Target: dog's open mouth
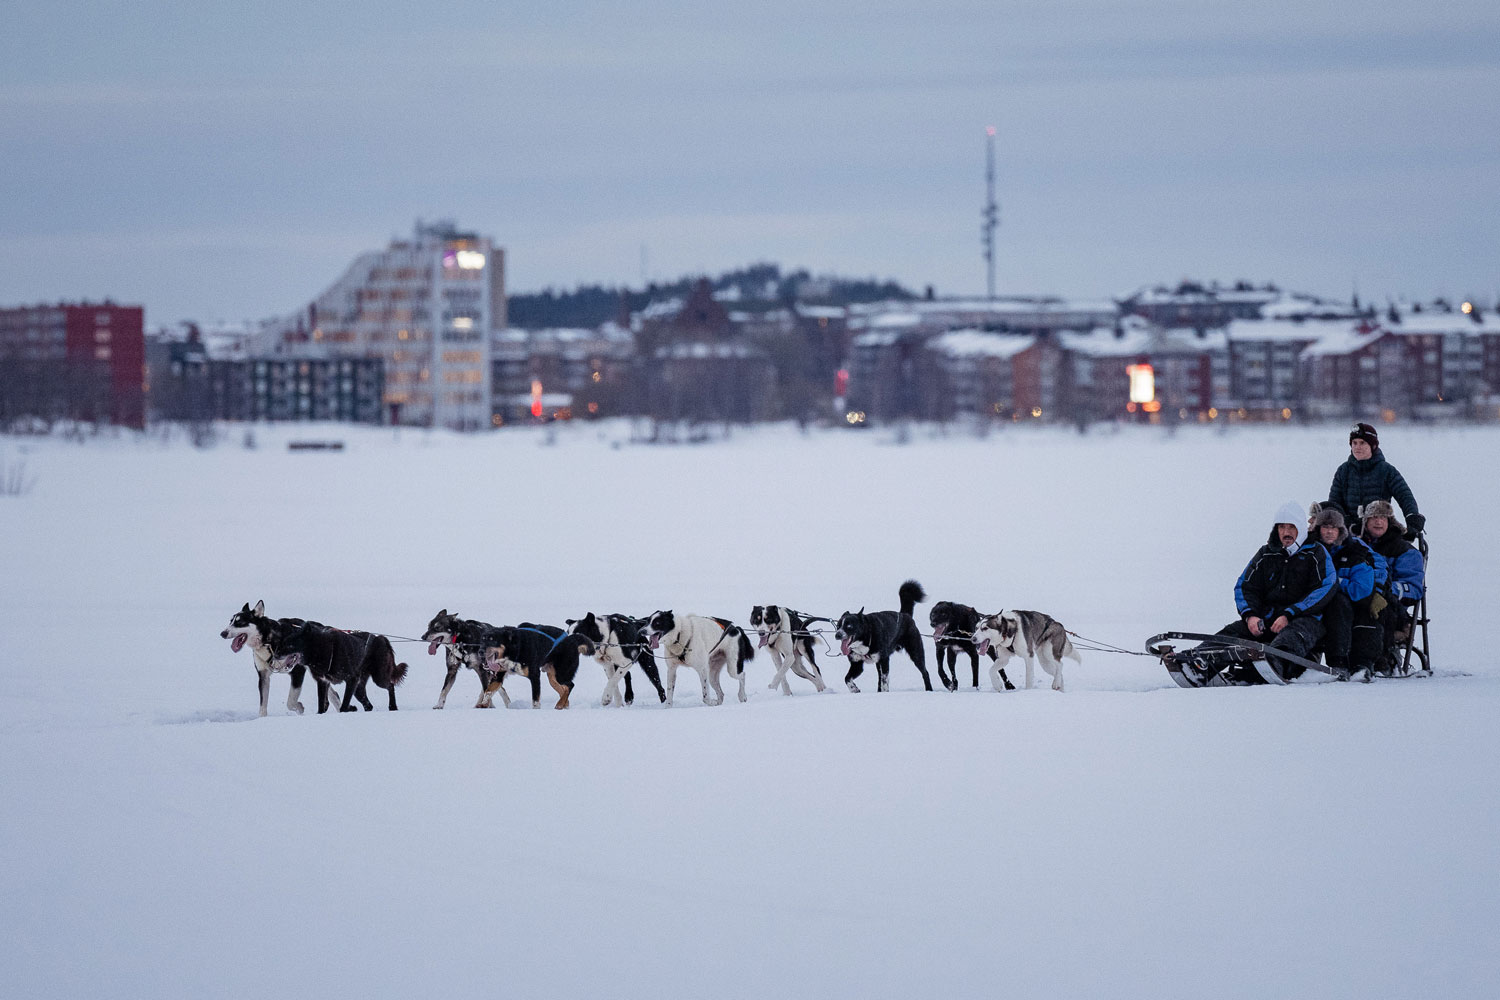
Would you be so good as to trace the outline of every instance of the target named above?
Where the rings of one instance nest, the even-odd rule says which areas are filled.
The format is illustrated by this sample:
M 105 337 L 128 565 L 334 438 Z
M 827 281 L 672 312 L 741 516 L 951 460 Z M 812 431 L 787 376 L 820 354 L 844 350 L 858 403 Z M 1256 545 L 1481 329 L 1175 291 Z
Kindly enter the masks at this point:
M 936 640 L 941 639 L 946 629 L 946 625 L 941 624 L 934 626 L 933 638 Z
M 762 648 L 766 646 L 770 637 L 770 633 L 766 632 L 762 632 L 760 635 L 758 646 Z
M 982 655 L 987 654 L 990 644 L 990 640 L 986 638 L 978 640 L 976 646 L 978 653 Z
M 431 641 L 429 645 L 429 655 L 435 655 L 443 641 L 441 637 Z
M 841 643 L 841 651 L 842 655 L 846 656 L 850 655 L 852 639 L 846 636 Z
M 650 648 L 654 650 L 659 647 L 659 643 L 663 633 L 659 632 L 653 632 L 648 639 L 648 644 Z
M 243 632 L 236 635 L 231 641 L 231 652 L 238 652 L 244 645 L 248 638 L 248 634 Z

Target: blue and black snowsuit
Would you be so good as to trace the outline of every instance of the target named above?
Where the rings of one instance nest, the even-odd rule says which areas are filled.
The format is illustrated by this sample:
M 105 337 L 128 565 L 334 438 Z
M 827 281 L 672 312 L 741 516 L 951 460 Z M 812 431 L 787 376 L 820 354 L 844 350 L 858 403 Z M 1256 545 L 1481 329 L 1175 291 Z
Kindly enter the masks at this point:
M 1386 460 L 1381 450 L 1377 446 L 1369 459 L 1359 460 L 1351 456 L 1336 469 L 1331 485 L 1327 503 L 1341 509 L 1347 523 L 1353 525 L 1358 521 L 1360 507 L 1376 500 L 1395 500 L 1400 506 L 1407 521 L 1411 522 L 1411 516 L 1419 513 L 1415 498 L 1400 472 Z
M 1425 561 L 1420 551 L 1401 536 L 1399 524 L 1393 523 L 1390 530 L 1371 543 L 1379 567 L 1380 579 L 1377 587 L 1387 602 L 1378 615 L 1384 645 L 1391 648 L 1395 643 L 1397 634 L 1407 629 L 1411 622 L 1409 608 L 1421 600 L 1425 593 Z
M 1338 576 L 1329 552 L 1317 540 L 1305 538 L 1298 547 L 1289 550 L 1281 545 L 1273 525 L 1267 544 L 1257 551 L 1238 578 L 1234 590 L 1239 619 L 1220 630 L 1218 634 L 1255 640 L 1306 658 L 1325 633 L 1319 617 L 1338 590 Z M 1279 663 L 1272 664 L 1287 680 L 1301 675 L 1302 668 Z M 1233 680 L 1255 684 L 1261 679 L 1253 670 L 1238 670 Z M 1251 616 L 1263 619 L 1263 633 L 1252 634 L 1246 622 Z M 1280 616 L 1287 616 L 1288 624 L 1278 635 L 1270 632 L 1271 624 Z
M 1381 648 L 1381 629 L 1371 606 L 1378 584 L 1384 577 L 1383 562 L 1363 540 L 1341 528 L 1340 539 L 1328 547 L 1339 583 L 1338 592 L 1328 603 L 1322 616 L 1325 632 L 1324 649 L 1329 665 L 1337 668 L 1359 670 L 1373 667 Z

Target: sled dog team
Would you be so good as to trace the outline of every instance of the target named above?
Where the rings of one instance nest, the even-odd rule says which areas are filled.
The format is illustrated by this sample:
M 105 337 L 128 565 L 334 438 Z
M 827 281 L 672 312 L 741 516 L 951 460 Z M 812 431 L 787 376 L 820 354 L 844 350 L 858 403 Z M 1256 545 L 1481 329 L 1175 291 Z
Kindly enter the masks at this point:
M 737 684 L 738 701 L 746 701 L 746 665 L 761 647 L 769 653 L 776 672 L 768 688 L 791 695 L 787 672 L 811 682 L 819 693 L 827 689 L 814 650 L 827 630 L 814 627 L 827 622 L 849 664 L 844 683 L 851 692 L 860 692 L 855 679 L 873 664 L 879 692 L 888 690 L 890 657 L 903 651 L 921 674 L 926 690 L 933 691 L 921 634 L 912 612 L 927 596 L 915 580 L 899 587 L 900 611 L 846 612 L 835 621 L 775 605 L 754 605 L 748 622 L 760 641 L 753 644 L 749 632 L 727 619 L 662 610 L 643 618 L 591 612 L 560 627 L 529 622 L 499 627 L 439 610 L 421 637 L 431 655 L 444 650 L 446 673 L 435 707 L 441 710 L 462 668 L 478 674 L 482 690 L 475 707 L 490 708 L 497 693 L 508 708 L 511 699 L 502 681 L 517 674 L 529 683 L 532 707 L 539 708 L 543 675 L 558 694 L 557 709 L 567 709 L 582 656 L 592 656 L 605 672 L 603 705 L 633 704 L 632 672 L 638 668 L 664 704 L 672 705 L 679 668 L 696 672 L 705 705 L 724 702 L 723 675 Z M 263 600 L 236 611 L 221 634 L 236 652 L 249 645 L 256 669 L 262 717 L 267 714 L 271 674 L 289 673 L 291 685 L 286 707 L 301 715 L 300 690 L 309 671 L 316 682 L 319 713 L 329 710 L 331 684 L 345 684 L 340 711 L 352 711 L 355 698 L 368 711 L 373 707 L 365 691 L 369 680 L 388 692 L 388 709 L 396 710 L 395 688 L 406 677 L 408 665 L 396 662 L 389 638 L 380 634 L 339 629 L 299 618 L 267 618 Z M 1036 662 L 1052 679 L 1053 690 L 1064 691 L 1062 659 L 1082 662 L 1062 624 L 1041 612 L 1012 610 L 986 615 L 965 604 L 936 602 L 929 616 L 940 682 L 950 692 L 959 688 L 956 663 L 961 653 L 970 659 L 973 687 L 979 687 L 979 657 L 988 655 L 990 682 L 996 691 L 1015 690 L 1003 667 L 1014 657 L 1022 658 L 1026 668 L 1025 687 L 1032 688 Z

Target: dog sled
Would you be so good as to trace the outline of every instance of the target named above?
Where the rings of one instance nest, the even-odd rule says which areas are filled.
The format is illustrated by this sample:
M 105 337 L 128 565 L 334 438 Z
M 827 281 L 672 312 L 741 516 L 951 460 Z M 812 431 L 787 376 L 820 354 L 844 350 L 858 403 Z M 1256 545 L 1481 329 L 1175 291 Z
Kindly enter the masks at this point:
M 1300 656 L 1261 642 L 1232 636 L 1189 632 L 1170 631 L 1158 634 L 1145 641 L 1146 652 L 1160 660 L 1176 684 L 1185 688 L 1253 683 L 1239 668 L 1251 669 L 1264 683 L 1285 685 L 1309 670 L 1347 681 L 1348 672 L 1328 665 L 1319 659 Z M 1426 586 L 1419 600 L 1401 605 L 1408 623 L 1391 637 L 1394 641 L 1382 650 L 1371 679 L 1389 679 L 1432 676 Z M 1418 535 L 1417 544 L 1425 567 L 1429 553 L 1425 535 Z M 1194 643 L 1192 655 L 1172 644 L 1182 641 Z M 1245 679 L 1237 681 L 1224 677 L 1230 672 Z

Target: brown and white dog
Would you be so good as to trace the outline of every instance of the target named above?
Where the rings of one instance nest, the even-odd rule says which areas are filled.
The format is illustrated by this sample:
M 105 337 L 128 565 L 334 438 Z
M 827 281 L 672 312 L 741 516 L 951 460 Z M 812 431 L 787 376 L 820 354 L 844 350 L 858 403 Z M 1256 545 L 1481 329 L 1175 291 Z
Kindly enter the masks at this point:
M 1044 613 L 1022 610 L 1009 610 L 981 618 L 974 631 L 973 638 L 980 655 L 994 650 L 1002 655 L 990 666 L 990 680 L 996 691 L 1003 691 L 1000 669 L 1013 655 L 1024 659 L 1026 670 L 1025 688 L 1033 688 L 1033 663 L 1037 660 L 1052 678 L 1052 690 L 1064 691 L 1062 658 L 1069 658 L 1081 664 L 1081 658 L 1072 645 L 1067 632 L 1059 622 Z

